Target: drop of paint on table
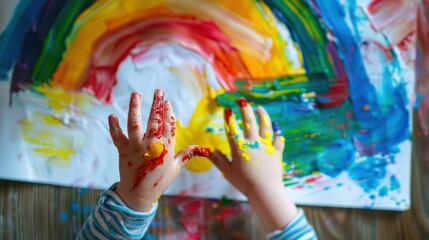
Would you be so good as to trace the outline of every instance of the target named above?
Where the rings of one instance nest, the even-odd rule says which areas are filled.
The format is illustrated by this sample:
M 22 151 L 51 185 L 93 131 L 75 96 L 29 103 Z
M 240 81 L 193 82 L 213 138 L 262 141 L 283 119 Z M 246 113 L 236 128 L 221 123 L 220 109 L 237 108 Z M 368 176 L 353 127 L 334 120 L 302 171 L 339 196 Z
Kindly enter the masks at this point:
M 60 220 L 63 221 L 67 220 L 69 216 L 68 215 L 67 213 L 63 212 L 62 211 L 59 215 Z

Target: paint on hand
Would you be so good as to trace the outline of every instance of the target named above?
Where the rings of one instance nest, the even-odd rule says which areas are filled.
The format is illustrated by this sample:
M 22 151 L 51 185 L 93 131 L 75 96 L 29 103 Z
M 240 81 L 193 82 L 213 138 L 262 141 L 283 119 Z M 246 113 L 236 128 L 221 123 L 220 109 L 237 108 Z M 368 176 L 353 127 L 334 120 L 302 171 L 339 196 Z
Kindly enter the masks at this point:
M 171 130 L 170 133 L 173 138 L 175 136 L 176 128 L 176 124 L 175 120 L 173 116 L 171 116 L 171 124 L 170 122 L 171 126 Z
M 133 161 L 129 161 L 127 164 L 130 169 L 133 165 Z
M 269 127 L 269 123 L 267 117 L 263 116 L 262 119 L 261 119 L 264 126 L 264 127 L 268 128 Z
M 136 169 L 136 175 L 135 179 L 132 190 L 133 189 L 137 188 L 146 175 L 151 171 L 155 170 L 156 168 L 164 163 L 164 158 L 165 156 L 168 152 L 164 144 L 160 142 L 156 142 L 152 144 L 151 144 L 148 149 L 143 155 L 144 159 L 143 163 Z
M 272 122 L 272 124 L 273 132 L 277 135 L 281 135 L 282 132 L 280 127 L 277 122 Z
M 248 106 L 248 101 L 244 98 L 242 97 L 238 99 L 237 102 L 239 106 L 243 108 L 244 107 Z
M 237 142 L 238 148 L 241 152 L 241 155 L 244 160 L 249 161 L 250 161 L 250 157 L 246 150 L 245 141 L 245 140 L 239 137 L 238 127 L 236 123 L 235 118 L 230 108 L 226 108 L 224 113 L 225 119 L 225 129 L 227 134 L 229 138 L 233 137 L 236 141 Z
M 266 131 L 265 134 L 265 138 L 259 137 L 261 142 L 265 144 L 266 148 L 266 152 L 269 154 L 274 154 L 276 150 L 272 144 L 272 139 L 273 135 L 272 132 L 268 131 Z
M 154 183 L 153 188 L 156 188 L 159 184 L 161 181 L 163 177 L 162 176 Z
M 259 142 L 257 141 L 253 142 L 255 143 L 247 142 L 244 144 L 246 147 L 250 147 L 252 149 L 257 149 L 259 146 Z
M 182 157 L 182 161 L 184 162 L 192 158 L 193 157 L 197 156 L 208 157 L 210 153 L 210 149 L 196 146 L 192 148 L 191 152 L 190 152 Z
M 151 117 L 156 117 L 152 115 L 157 115 L 156 119 L 157 121 L 157 128 L 154 128 L 150 129 L 150 136 L 155 138 L 160 139 L 162 135 L 162 128 L 164 116 L 164 105 L 165 105 L 163 100 L 165 95 L 161 94 L 155 94 L 154 97 L 151 115 Z
M 156 142 L 152 144 L 151 144 L 146 152 L 144 153 L 143 158 L 147 158 L 152 159 L 161 155 L 161 154 L 164 150 L 165 149 L 165 145 L 161 142 Z

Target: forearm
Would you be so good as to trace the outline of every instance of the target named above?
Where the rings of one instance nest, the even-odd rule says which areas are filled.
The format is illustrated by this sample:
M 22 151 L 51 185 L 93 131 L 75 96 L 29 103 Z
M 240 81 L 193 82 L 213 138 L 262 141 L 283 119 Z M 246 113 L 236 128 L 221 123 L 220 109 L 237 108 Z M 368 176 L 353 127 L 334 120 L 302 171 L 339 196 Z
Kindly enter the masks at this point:
M 101 194 L 98 205 L 87 219 L 77 238 L 78 239 L 141 239 L 146 231 L 155 214 L 157 207 L 156 203 L 151 210 L 147 213 L 135 211 L 127 207 L 115 192 L 116 184 Z
M 290 221 L 298 214 L 298 210 L 292 199 L 290 197 L 287 191 L 284 187 L 271 187 L 267 186 L 266 188 L 249 193 L 248 199 L 250 204 L 259 218 L 266 232 L 270 232 L 281 229 L 285 228 Z

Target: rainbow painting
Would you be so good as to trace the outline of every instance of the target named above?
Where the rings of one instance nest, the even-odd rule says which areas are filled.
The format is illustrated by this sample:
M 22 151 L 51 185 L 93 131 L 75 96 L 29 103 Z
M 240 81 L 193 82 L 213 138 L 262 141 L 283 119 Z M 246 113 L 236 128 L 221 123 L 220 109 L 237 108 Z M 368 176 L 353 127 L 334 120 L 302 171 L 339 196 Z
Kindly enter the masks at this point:
M 154 89 L 161 88 L 172 102 L 177 116 L 177 149 L 192 144 L 217 147 L 227 155 L 231 156 L 223 126 L 223 109 L 230 106 L 238 117 L 237 98 L 244 97 L 254 106 L 263 106 L 280 126 L 286 141 L 283 182 L 297 203 L 305 205 L 400 210 L 408 209 L 410 204 L 411 133 L 412 107 L 415 96 L 416 16 L 418 0 L 153 0 L 43 0 L 33 1 L 15 0 L 1 3 L 0 46 L 0 178 L 76 187 L 104 189 L 119 179 L 117 154 L 109 135 L 107 116 L 111 113 L 118 115 L 121 125 L 125 127 L 130 91 L 140 91 L 143 96 L 143 119 L 147 119 Z M 244 196 L 231 186 L 209 160 L 199 157 L 190 160 L 166 194 L 173 195 L 244 200 Z

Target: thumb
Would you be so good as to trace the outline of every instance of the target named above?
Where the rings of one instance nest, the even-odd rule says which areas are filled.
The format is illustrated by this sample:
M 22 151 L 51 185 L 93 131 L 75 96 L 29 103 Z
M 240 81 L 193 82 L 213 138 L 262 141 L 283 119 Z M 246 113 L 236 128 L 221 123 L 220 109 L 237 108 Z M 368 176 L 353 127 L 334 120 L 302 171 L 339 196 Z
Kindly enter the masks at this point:
M 221 152 L 217 149 L 211 153 L 209 157 L 209 158 L 216 166 L 222 173 L 226 175 L 229 170 L 231 166 L 229 159 Z
M 191 145 L 185 148 L 184 148 L 178 152 L 175 156 L 175 161 L 179 162 L 181 164 L 182 168 L 188 160 L 194 157 L 199 156 L 204 157 L 208 157 L 210 153 L 210 151 L 208 148 L 204 148 L 196 145 Z

